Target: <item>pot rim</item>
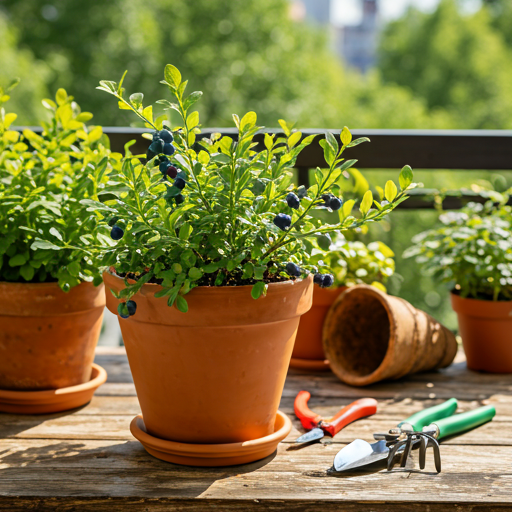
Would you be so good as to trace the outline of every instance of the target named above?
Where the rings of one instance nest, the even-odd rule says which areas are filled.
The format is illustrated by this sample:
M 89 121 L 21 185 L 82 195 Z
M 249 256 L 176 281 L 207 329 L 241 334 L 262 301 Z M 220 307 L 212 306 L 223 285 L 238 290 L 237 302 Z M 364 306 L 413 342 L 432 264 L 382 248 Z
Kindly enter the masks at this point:
M 225 286 L 197 286 L 191 289 L 189 293 L 212 293 L 213 291 L 228 290 L 230 289 L 235 290 L 248 290 L 252 289 L 253 285 L 241 285 L 229 286 L 223 285 Z M 290 280 L 267 283 L 269 287 L 283 287 L 285 286 L 290 287 L 308 280 L 312 278 L 309 274 L 306 278 L 298 278 L 294 280 Z M 124 282 L 124 278 L 111 271 L 109 268 L 103 273 L 107 273 L 113 277 L 118 279 Z M 150 286 L 161 287 L 161 285 L 157 283 L 145 283 L 142 287 Z M 129 279 L 129 281 L 136 281 Z
M 512 321 L 512 300 L 508 301 L 499 301 L 485 300 L 469 298 L 465 298 L 456 293 L 450 292 L 450 296 L 452 308 L 457 314 L 465 315 L 466 316 L 490 319 L 500 319 Z

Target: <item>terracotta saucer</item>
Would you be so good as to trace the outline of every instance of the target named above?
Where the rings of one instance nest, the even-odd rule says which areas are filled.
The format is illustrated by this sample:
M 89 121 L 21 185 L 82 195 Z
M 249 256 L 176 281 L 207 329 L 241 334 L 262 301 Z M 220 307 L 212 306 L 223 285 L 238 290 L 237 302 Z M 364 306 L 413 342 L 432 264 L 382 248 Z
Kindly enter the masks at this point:
M 215 467 L 237 465 L 256 461 L 265 458 L 275 451 L 279 443 L 290 433 L 292 425 L 290 420 L 283 412 L 277 411 L 274 433 L 258 439 L 242 442 L 222 444 L 197 444 L 176 442 L 157 438 L 147 433 L 142 415 L 137 416 L 131 421 L 130 429 L 133 436 L 142 443 L 147 452 L 159 459 L 178 464 L 192 466 L 210 466 Z
M 107 377 L 107 372 L 99 365 L 93 363 L 92 367 L 91 380 L 86 383 L 78 385 L 54 390 L 32 391 L 22 391 L 0 390 L 0 412 L 19 414 L 45 414 L 58 412 L 76 408 L 88 403 L 91 399 L 96 389 L 106 381 Z
M 330 369 L 328 360 L 319 360 L 307 359 L 291 358 L 290 365 L 291 368 L 306 370 L 311 371 L 329 371 Z

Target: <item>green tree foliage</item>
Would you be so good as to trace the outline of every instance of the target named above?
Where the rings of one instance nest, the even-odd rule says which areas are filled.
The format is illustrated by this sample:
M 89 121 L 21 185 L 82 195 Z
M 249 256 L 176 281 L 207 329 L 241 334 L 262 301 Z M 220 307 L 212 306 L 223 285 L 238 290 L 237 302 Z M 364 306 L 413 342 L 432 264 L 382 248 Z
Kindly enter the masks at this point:
M 471 15 L 462 15 L 455 0 L 442 0 L 435 12 L 427 14 L 411 8 L 404 17 L 388 25 L 384 33 L 381 46 L 380 67 L 384 80 L 409 88 L 416 95 L 425 99 L 429 109 L 433 111 L 441 109 L 450 114 L 456 128 L 494 129 L 512 127 L 512 68 L 511 64 L 512 55 L 501 33 L 494 28 L 493 19 L 486 7 Z
M 41 105 L 41 98 L 48 96 L 46 84 L 50 76 L 50 69 L 44 62 L 36 60 L 29 49 L 19 49 L 16 30 L 8 24 L 6 18 L 0 13 L 0 87 L 6 88 L 14 77 L 19 77 L 21 81 L 14 96 L 10 102 L 10 108 L 18 113 L 17 124 L 25 124 L 34 123 L 40 119 L 44 110 Z
M 398 86 L 383 86 L 377 74 L 365 79 L 344 70 L 337 57 L 331 53 L 325 33 L 289 18 L 289 0 L 193 0 L 133 0 L 72 2 L 40 0 L 3 0 L 3 4 L 11 25 L 18 30 L 21 45 L 46 62 L 51 72 L 45 79 L 53 91 L 59 86 L 72 89 L 78 101 L 94 114 L 101 124 L 126 125 L 133 121 L 124 113 L 119 113 L 111 103 L 94 89 L 100 78 L 116 79 L 126 68 L 130 69 L 127 85 L 144 91 L 147 99 L 152 103 L 159 97 L 158 86 L 162 63 L 172 61 L 190 78 L 190 86 L 206 92 L 200 112 L 205 126 L 228 126 L 233 112 L 258 111 L 261 123 L 274 127 L 281 116 L 309 127 L 334 128 L 342 124 L 372 128 L 449 127 L 444 116 L 430 116 L 423 101 Z

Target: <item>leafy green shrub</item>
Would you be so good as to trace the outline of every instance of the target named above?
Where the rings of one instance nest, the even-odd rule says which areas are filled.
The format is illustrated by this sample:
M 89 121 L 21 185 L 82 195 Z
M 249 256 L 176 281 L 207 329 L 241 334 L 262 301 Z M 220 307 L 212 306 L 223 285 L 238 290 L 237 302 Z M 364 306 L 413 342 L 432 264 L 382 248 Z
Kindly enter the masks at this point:
M 470 203 L 463 211 L 445 213 L 440 216 L 441 227 L 426 231 L 413 238 L 414 245 L 404 253 L 405 257 L 416 256 L 416 260 L 439 281 L 447 283 L 452 290 L 464 297 L 485 300 L 512 300 L 512 208 L 505 205 L 509 196 L 494 193 L 495 198 L 499 195 L 502 200 L 498 205 L 489 200 L 485 205 Z
M 109 157 L 108 141 L 99 126 L 90 129 L 85 123 L 92 118 L 92 114 L 80 111 L 79 107 L 64 89 L 58 89 L 55 102 L 49 99 L 43 100 L 43 104 L 52 114 L 51 121 L 42 123 L 42 134 L 26 129 L 21 133 L 10 129 L 17 115 L 1 109 L 0 116 L 0 281 L 27 282 L 57 281 L 64 292 L 84 280 L 100 283 L 101 277 L 95 257 L 100 246 L 113 243 L 105 227 L 99 225 L 99 214 L 86 210 L 87 200 L 97 200 L 108 179 L 110 170 Z M 0 100 L 0 106 L 10 98 L 4 90 Z
M 333 274 L 335 287 L 365 284 L 375 286 L 386 292 L 385 283 L 395 270 L 394 253 L 387 245 L 379 241 L 372 242 L 367 245 L 360 241 L 348 241 L 341 234 L 335 242 L 324 250 L 319 248 L 314 250 L 310 259 L 311 263 L 327 270 Z
M 255 112 L 249 112 L 241 118 L 233 116 L 239 135 L 233 138 L 214 133 L 210 138 L 201 137 L 199 114 L 191 108 L 201 97 L 201 91 L 185 95 L 186 83 L 175 66 L 166 65 L 165 82 L 176 101 L 160 100 L 160 104 L 179 113 L 182 126 L 176 126 L 171 133 L 163 123 L 165 116 L 154 120 L 152 106 L 143 107 L 143 93 L 135 93 L 125 100 L 122 84 L 103 80 L 99 88 L 115 96 L 122 109 L 130 109 L 154 131 L 144 165 L 139 157 L 128 154 L 121 169 L 110 177 L 113 183 L 109 190 L 118 197 L 91 207 L 102 212 L 112 227 L 112 237 L 121 241 L 104 252 L 104 264 L 114 266 L 117 275 L 135 278 L 118 296 L 129 300 L 147 281 L 158 282 L 164 288 L 154 296 L 166 297 L 169 305 L 175 304 L 180 311 L 187 311 L 186 293 L 195 286 L 252 285 L 252 295 L 255 299 L 266 293 L 268 283 L 302 276 L 319 270 L 311 261 L 315 239 L 329 233 L 352 229 L 381 219 L 406 198 L 405 191 L 413 187 L 411 170 L 407 165 L 400 174 L 400 192 L 391 180 L 385 186 L 386 201 L 374 202 L 371 191 L 366 192 L 359 207 L 360 217 L 352 216 L 355 200 L 342 201 L 338 181 L 345 179 L 342 173 L 356 162 L 341 157 L 345 150 L 368 139 L 353 140 L 347 127 L 340 133 L 341 147 L 330 132 L 320 141 L 328 168 L 315 170 L 315 183 L 307 189 L 292 184 L 293 168 L 300 151 L 314 140 L 315 136 L 305 137 L 281 119 L 283 136 L 264 135 L 263 145 L 254 141 L 259 129 Z M 319 209 L 338 210 L 338 222 L 325 225 L 313 212 Z M 120 303 L 120 314 L 127 316 L 126 304 Z M 322 275 L 316 274 L 315 281 L 322 280 Z

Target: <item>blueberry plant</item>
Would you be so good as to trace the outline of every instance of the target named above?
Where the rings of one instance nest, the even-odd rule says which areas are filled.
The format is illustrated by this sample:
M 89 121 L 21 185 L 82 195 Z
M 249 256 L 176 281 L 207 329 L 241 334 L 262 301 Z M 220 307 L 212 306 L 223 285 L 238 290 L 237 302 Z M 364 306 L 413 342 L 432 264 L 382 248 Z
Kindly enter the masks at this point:
M 324 239 L 317 239 L 318 247 L 314 249 L 310 259 L 311 263 L 332 274 L 334 279 L 334 286 L 338 287 L 347 286 L 353 286 L 359 284 L 366 284 L 374 286 L 386 292 L 385 284 L 387 280 L 395 271 L 394 253 L 387 245 L 380 241 L 371 242 L 367 245 L 360 241 L 349 241 L 340 233 L 333 243 Z
M 23 282 L 40 282 L 57 281 L 64 292 L 84 281 L 102 282 L 95 256 L 102 245 L 114 244 L 107 229 L 99 223 L 101 216 L 93 211 L 87 211 L 87 201 L 96 201 L 107 181 L 114 157 L 110 152 L 101 127 L 87 127 L 86 123 L 93 115 L 82 111 L 64 89 L 58 89 L 55 100 L 43 99 L 43 104 L 51 113 L 51 121 L 42 123 L 42 133 L 26 129 L 21 133 L 10 128 L 17 114 L 6 112 L 2 105 L 0 112 L 0 281 Z M 0 92 L 0 106 L 10 98 L 7 90 Z M 123 158 L 119 153 L 117 160 Z
M 157 102 L 169 110 L 177 112 L 181 120 L 178 126 L 170 127 L 170 115 L 154 119 L 152 106 L 143 107 L 143 93 L 135 93 L 126 98 L 122 82 L 100 81 L 100 89 L 115 96 L 121 109 L 131 109 L 151 132 L 146 135 L 150 141 L 145 159 L 128 153 L 119 172 L 113 173 L 110 191 L 118 197 L 96 205 L 111 227 L 111 237 L 118 243 L 104 251 L 104 263 L 115 268 L 116 274 L 125 278 L 126 287 L 120 293 L 119 314 L 129 316 L 128 306 L 134 294 L 147 282 L 159 282 L 163 288 L 154 295 L 165 299 L 184 313 L 189 309 L 185 295 L 195 286 L 225 286 L 252 285 L 251 295 L 256 299 L 265 294 L 269 283 L 302 277 L 315 272 L 315 282 L 327 287 L 334 282 L 333 275 L 321 273 L 311 259 L 315 239 L 329 233 L 352 229 L 381 219 L 406 198 L 406 189 L 414 187 L 411 168 L 407 166 L 400 173 L 400 192 L 391 180 L 386 185 L 386 201 L 374 202 L 371 190 L 366 193 L 359 207 L 359 217 L 353 215 L 355 200 L 343 201 L 338 183 L 344 172 L 357 161 L 343 158 L 344 151 L 368 139 L 353 140 L 347 127 L 340 132 L 341 145 L 329 131 L 321 142 L 327 167 L 314 171 L 314 183 L 308 188 L 293 184 L 293 168 L 300 152 L 315 139 L 314 135 L 306 137 L 281 120 L 282 135 L 264 133 L 261 147 L 254 138 L 261 131 L 254 111 L 233 119 L 238 131 L 237 138 L 214 133 L 209 137 L 201 136 L 199 113 L 193 108 L 203 93 L 185 94 L 187 84 L 176 67 L 167 64 L 163 82 L 173 95 L 173 102 L 166 99 Z M 337 220 L 332 224 L 324 224 L 314 212 L 318 210 L 337 211 Z
M 414 245 L 405 252 L 404 257 L 415 257 L 420 264 L 438 280 L 447 284 L 450 289 L 464 297 L 483 300 L 512 300 L 512 208 L 507 206 L 508 194 L 494 194 L 494 199 L 500 198 L 500 202 L 488 201 L 485 205 L 471 203 L 462 211 L 445 213 L 440 216 L 441 226 L 424 232 L 413 238 Z

